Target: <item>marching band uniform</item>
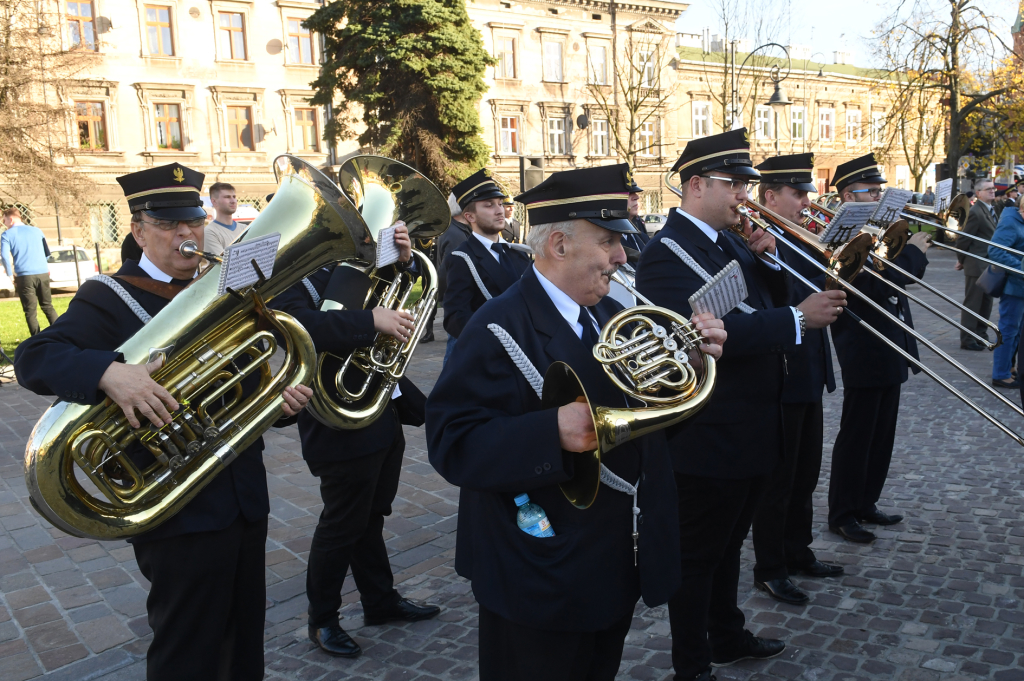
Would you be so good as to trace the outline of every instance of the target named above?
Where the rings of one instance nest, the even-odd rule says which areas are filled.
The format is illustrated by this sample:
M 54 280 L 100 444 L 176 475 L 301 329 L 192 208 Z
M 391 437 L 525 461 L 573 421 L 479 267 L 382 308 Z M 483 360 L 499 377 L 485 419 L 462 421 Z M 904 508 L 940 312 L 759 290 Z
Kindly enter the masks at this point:
M 436 606 L 422 606 L 400 597 L 394 586 L 393 577 L 382 532 L 385 519 L 397 494 L 405 446 L 402 424 L 422 426 L 425 397 L 407 377 L 398 381 L 398 395 L 376 420 L 360 429 L 334 429 L 320 422 L 308 408 L 299 414 L 298 423 L 302 452 L 312 475 L 319 478 L 324 507 L 313 535 L 308 562 L 306 586 L 309 603 L 309 638 L 329 654 L 354 658 L 362 650 L 340 626 L 341 591 L 350 566 L 360 595 L 366 624 L 379 624 L 395 620 L 415 621 L 436 616 L 441 610 Z M 319 311 L 320 304 L 336 267 L 323 268 L 276 298 L 271 306 L 295 317 L 309 333 L 318 353 L 329 352 L 343 357 L 357 348 L 372 345 L 377 337 L 371 308 Z
M 638 215 L 630 218 L 630 221 L 636 230 L 634 234 L 624 234 L 622 238 L 622 243 L 623 247 L 632 249 L 641 253 L 646 244 L 651 240 L 646 230 L 646 226 L 643 219 Z M 629 183 L 630 181 L 629 194 L 640 194 L 644 190 L 636 184 L 635 179 L 630 172 Z
M 593 405 L 624 405 L 624 394 L 610 381 L 590 351 L 599 327 L 622 307 L 608 296 L 591 308 L 582 308 L 532 266 L 518 282 L 482 307 L 466 325 L 455 352 L 427 401 L 427 438 L 430 461 L 446 480 L 461 487 L 456 556 L 456 572 L 469 580 L 480 607 L 480 679 L 611 679 L 615 676 L 636 601 L 641 595 L 649 606 L 665 602 L 678 587 L 678 538 L 675 520 L 676 500 L 664 438 L 659 432 L 620 445 L 605 463 L 612 472 L 638 487 L 638 553 L 634 552 L 631 496 L 602 487 L 591 507 L 581 511 L 567 501 L 557 484 L 573 478 L 575 456 L 560 449 L 557 408 L 545 409 L 521 362 L 524 358 L 541 376 L 555 360 L 567 362 L 577 372 Z M 516 199 L 527 204 L 534 225 L 580 218 L 617 233 L 632 229 L 626 218 L 624 164 L 556 173 Z M 545 510 L 556 536 L 539 538 L 517 528 L 515 495 L 525 492 Z M 513 362 L 513 348 L 501 340 L 503 335 L 517 345 L 523 356 Z M 621 200 L 596 195 L 620 194 Z M 601 220 L 601 208 L 613 214 Z M 556 200 L 553 206 L 530 206 Z
M 218 668 L 225 664 L 233 679 L 263 679 L 263 629 L 265 609 L 264 555 L 269 511 L 269 500 L 261 436 L 196 495 L 181 511 L 155 529 L 130 539 L 142 575 L 152 583 L 147 600 L 148 620 L 155 636 L 147 652 L 148 681 L 212 680 L 218 678 Z M 83 404 L 97 404 L 106 398 L 97 385 L 111 363 L 125 360 L 116 350 L 145 324 L 110 286 L 95 279 L 84 282 L 65 312 L 53 325 L 22 343 L 15 354 L 18 383 L 33 392 Z M 187 220 L 205 216 L 199 194 L 204 175 L 176 163 L 118 177 L 133 213 L 140 210 L 157 220 Z M 153 317 L 190 281 L 170 279 L 143 254 L 141 262 L 127 261 L 111 279 Z M 254 378 L 242 382 L 244 391 L 254 390 Z M 149 456 L 140 446 L 132 458 Z
M 522 243 L 521 230 L 521 224 L 516 218 L 505 218 L 505 229 L 503 229 L 501 235 L 504 240 L 510 243 Z M 506 207 L 514 205 L 510 197 L 506 197 L 502 205 Z
M 524 253 L 510 248 L 508 242 L 500 235 L 496 243 L 472 231 L 469 237 L 453 249 L 446 257 L 444 268 L 447 273 L 447 285 L 443 300 L 444 313 L 443 325 L 449 336 L 458 338 L 471 317 L 486 301 L 503 293 L 530 267 L 531 259 Z M 480 170 L 456 185 L 453 192 L 461 208 L 465 209 L 477 201 L 504 197 L 503 191 L 485 170 Z
M 643 251 L 637 271 L 636 288 L 656 305 L 690 316 L 689 297 L 706 284 L 705 279 L 672 250 L 680 247 L 706 273 L 713 276 L 732 261 L 739 261 L 749 294 L 745 302 L 754 310 L 749 315 L 735 309 L 723 318 L 728 335 L 713 396 L 697 415 L 667 430 L 680 503 L 678 514 L 682 555 L 681 588 L 669 602 L 673 665 L 678 679 L 706 678 L 710 664 L 730 662 L 738 656 L 770 657 L 783 652 L 782 642 L 756 638 L 744 629 L 744 615 L 737 606 L 740 551 L 765 482 L 783 456 L 781 400 L 784 371 L 783 351 L 791 350 L 802 340 L 796 311 L 788 307 L 789 293 L 786 274 L 753 255 L 741 239 L 729 231 L 717 231 L 676 209 Z M 726 174 L 754 180 L 759 174 L 752 168 L 745 128 L 690 141 L 672 169 L 685 184 L 693 175 Z
M 807 329 L 802 342 L 784 354 L 785 375 L 782 396 L 784 447 L 782 460 L 773 473 L 753 520 L 753 542 L 756 559 L 754 570 L 755 584 L 783 602 L 807 602 L 808 596 L 789 584 L 782 585 L 778 582 L 798 573 L 816 577 L 836 576 L 843 572 L 843 567 L 819 562 L 810 547 L 812 540 L 813 511 L 812 498 L 820 473 L 823 439 L 823 391 L 833 392 L 836 387 L 827 328 Z M 805 153 L 771 158 L 757 166 L 764 183 L 783 184 L 803 192 L 816 192 L 812 179 L 813 154 Z M 825 274 L 785 244 L 778 242 L 786 262 L 821 290 L 826 287 Z M 789 304 L 795 307 L 814 291 L 794 278 Z M 797 242 L 797 246 L 817 260 L 819 254 Z
M 876 506 L 886 479 L 895 439 L 901 386 L 908 378 L 908 361 L 843 314 L 832 328 L 832 336 L 843 373 L 844 393 L 840 430 L 833 448 L 829 495 L 829 528 L 852 542 L 866 543 L 875 539 L 874 534 L 861 527 L 861 522 L 889 525 L 902 521 L 902 516 L 882 513 Z M 908 298 L 875 278 L 861 275 L 852 284 L 894 316 L 913 326 Z M 849 296 L 849 310 L 915 357 L 919 357 L 915 339 L 857 297 Z M 885 184 L 872 153 L 838 166 L 835 185 L 841 196 L 846 187 L 853 183 Z M 894 261 L 898 266 L 919 278 L 923 277 L 928 261 L 924 253 L 909 243 Z M 913 281 L 887 267 L 883 272 L 884 278 L 903 287 Z

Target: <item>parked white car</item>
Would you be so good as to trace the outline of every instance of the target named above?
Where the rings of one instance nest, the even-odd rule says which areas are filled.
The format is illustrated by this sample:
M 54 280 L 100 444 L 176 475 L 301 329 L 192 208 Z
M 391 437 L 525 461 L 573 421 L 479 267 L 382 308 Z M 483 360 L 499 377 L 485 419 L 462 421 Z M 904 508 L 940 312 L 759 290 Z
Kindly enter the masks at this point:
M 75 255 L 70 245 L 51 247 L 51 253 L 48 258 L 51 289 L 62 288 L 78 289 L 79 281 L 75 273 Z M 79 275 L 82 282 L 99 273 L 96 264 L 87 251 L 78 246 L 77 250 Z
M 667 216 L 662 214 L 647 214 L 644 218 L 645 226 L 648 234 L 652 235 L 658 232 L 667 222 Z

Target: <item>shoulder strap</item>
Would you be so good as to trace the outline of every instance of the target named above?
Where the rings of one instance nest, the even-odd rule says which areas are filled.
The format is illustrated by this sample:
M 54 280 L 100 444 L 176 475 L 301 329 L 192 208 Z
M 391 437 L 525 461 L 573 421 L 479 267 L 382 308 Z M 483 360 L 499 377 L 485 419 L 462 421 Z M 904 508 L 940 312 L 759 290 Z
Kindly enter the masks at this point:
M 468 254 L 460 251 L 452 251 L 451 255 L 457 256 L 461 258 L 465 261 L 474 280 L 480 291 L 486 300 L 491 300 L 492 296 L 491 294 L 483 282 L 472 260 Z
M 138 318 L 142 321 L 143 325 L 148 324 L 152 318 L 138 302 L 116 280 L 109 276 L 100 274 L 90 278 L 89 281 L 96 281 L 109 287 L 129 308 Z
M 114 279 L 118 279 L 138 288 L 158 296 L 167 300 L 171 300 L 185 288 L 169 282 L 162 282 L 151 278 L 127 275 L 112 275 Z
M 308 278 L 303 278 L 301 281 L 304 286 L 311 297 L 315 308 L 319 308 L 321 298 L 314 285 L 310 282 Z
M 707 283 L 710 283 L 714 277 L 705 270 L 676 242 L 669 238 L 664 238 L 660 241 L 685 264 Z M 754 312 L 754 308 L 742 302 L 738 305 L 738 309 L 745 314 L 750 314 Z

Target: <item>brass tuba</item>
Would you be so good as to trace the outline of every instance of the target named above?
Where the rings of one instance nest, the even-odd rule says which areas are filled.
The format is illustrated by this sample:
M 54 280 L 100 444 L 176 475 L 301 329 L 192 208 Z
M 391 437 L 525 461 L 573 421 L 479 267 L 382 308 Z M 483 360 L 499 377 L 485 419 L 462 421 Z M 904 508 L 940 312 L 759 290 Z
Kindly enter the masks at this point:
M 581 381 L 569 365 L 563 362 L 554 362 L 546 372 L 542 394 L 543 409 L 557 407 L 576 401 L 586 402 L 590 407 L 598 442 L 597 450 L 582 453 L 570 452 L 574 463 L 574 478 L 559 484 L 563 494 L 577 508 L 585 509 L 594 502 L 600 485 L 602 457 L 619 445 L 652 432 L 671 426 L 696 414 L 710 400 L 717 377 L 715 359 L 699 351 L 701 336 L 689 320 L 670 310 L 655 306 L 632 286 L 632 282 L 620 269 L 611 277 L 644 304 L 621 310 L 604 325 L 592 353 L 611 380 L 627 395 L 645 405 L 637 408 L 597 406 L 590 403 Z
M 342 163 L 338 177 L 340 189 L 366 224 L 371 256 L 350 261 L 341 266 L 348 268 L 344 273 L 352 284 L 346 293 L 356 292 L 357 299 L 348 307 L 362 309 L 380 306 L 396 310 L 408 309 L 415 318 L 414 328 L 405 344 L 386 334 L 378 333 L 372 345 L 354 350 L 344 357 L 326 352 L 319 354 L 313 385 L 314 394 L 307 409 L 322 423 L 335 429 L 356 429 L 364 427 L 378 418 L 390 402 L 396 384 L 403 375 L 436 305 L 437 275 L 430 259 L 414 248 L 413 256 L 419 270 L 419 277 L 398 270 L 390 279 L 378 268 L 372 250 L 381 230 L 400 220 L 406 223 L 412 242 L 431 239 L 442 233 L 449 225 L 450 213 L 446 198 L 427 178 L 403 163 L 379 156 L 358 155 Z M 321 310 L 344 308 L 342 301 L 324 300 Z M 410 306 L 417 278 L 422 281 L 419 299 Z
M 273 200 L 254 221 L 242 240 L 281 233 L 272 277 L 243 292 L 217 293 L 221 264 L 213 264 L 119 349 L 128 364 L 145 363 L 162 353 L 166 364 L 152 376 L 180 403 L 170 426 L 131 428 L 117 404 L 82 405 L 58 400 L 45 412 L 31 434 L 26 449 L 26 483 L 33 506 L 56 527 L 69 534 L 103 540 L 126 538 L 154 529 L 182 509 L 195 495 L 282 415 L 282 389 L 309 382 L 315 369 L 315 350 L 306 330 L 288 314 L 270 312 L 264 303 L 328 263 L 368 256 L 367 230 L 359 214 L 325 175 L 297 157 L 283 156 L 274 161 L 280 185 Z M 129 450 L 141 447 L 153 455 L 155 461 L 143 467 L 129 457 Z M 247 376 L 256 376 L 259 388 L 244 398 L 240 382 Z M 277 349 L 283 350 L 284 362 L 275 372 L 269 360 Z M 284 339 L 280 348 L 270 327 Z M 236 361 L 244 356 L 252 360 L 242 367 Z

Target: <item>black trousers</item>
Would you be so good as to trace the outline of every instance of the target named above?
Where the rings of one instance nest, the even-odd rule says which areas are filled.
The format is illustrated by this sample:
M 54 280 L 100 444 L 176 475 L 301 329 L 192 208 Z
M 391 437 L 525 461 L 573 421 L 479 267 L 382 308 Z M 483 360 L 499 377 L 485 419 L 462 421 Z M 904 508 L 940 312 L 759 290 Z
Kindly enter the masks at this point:
M 765 478 L 727 480 L 675 474 L 679 498 L 682 586 L 669 602 L 669 613 L 672 638 L 672 658 L 676 681 L 689 681 L 710 667 L 712 649 L 727 649 L 742 636 L 746 619 L 736 603 L 740 568 L 740 550 L 747 535 L 765 483 Z
M 222 681 L 260 681 L 264 675 L 264 654 L 263 639 L 266 593 L 264 572 L 267 519 L 249 523 L 241 514 L 230 526 L 221 531 L 187 534 L 133 545 L 140 571 L 152 583 L 147 602 L 148 622 L 155 635 L 147 653 L 147 681 Z
M 901 384 L 877 388 L 845 388 L 840 428 L 833 450 L 829 494 L 829 526 L 844 526 L 875 509 L 887 477 L 895 438 L 899 406 Z
M 390 515 L 397 492 L 405 446 L 404 436 L 400 425 L 391 444 L 383 449 L 352 460 L 320 462 L 309 461 L 310 472 L 320 479 L 320 490 L 324 505 L 312 541 L 307 570 L 307 594 L 309 601 L 309 624 L 318 627 L 338 624 L 342 598 L 341 593 L 350 565 L 365 613 L 380 612 L 395 604 L 399 597 L 393 585 L 393 577 L 382 533 L 385 517 Z
M 39 306 L 43 311 L 50 324 L 54 323 L 58 316 L 52 305 L 49 282 L 49 273 L 34 275 L 19 275 L 15 284 L 15 288 L 21 302 L 29 330 L 30 335 L 36 335 L 40 330 L 37 315 L 37 300 Z
M 788 567 L 804 566 L 814 562 L 815 556 L 809 547 L 812 542 L 813 508 L 812 499 L 818 480 L 822 460 L 823 402 L 782 404 L 785 441 L 784 457 L 771 476 L 753 519 L 753 543 L 756 559 L 754 577 L 757 582 L 788 578 Z
M 979 277 L 971 276 L 965 276 L 965 297 L 963 302 L 964 306 L 987 319 L 991 317 L 993 305 L 993 297 L 987 294 L 977 283 Z M 988 327 L 982 322 L 966 312 L 961 312 L 961 324 L 967 328 L 973 330 L 980 335 L 984 336 Z M 962 330 L 960 334 L 961 344 L 976 340 Z
M 629 612 L 607 629 L 593 632 L 555 631 L 543 630 L 512 622 L 481 606 L 479 610 L 479 663 L 480 681 L 613 681 L 618 671 L 625 639 L 630 627 L 633 613 Z

